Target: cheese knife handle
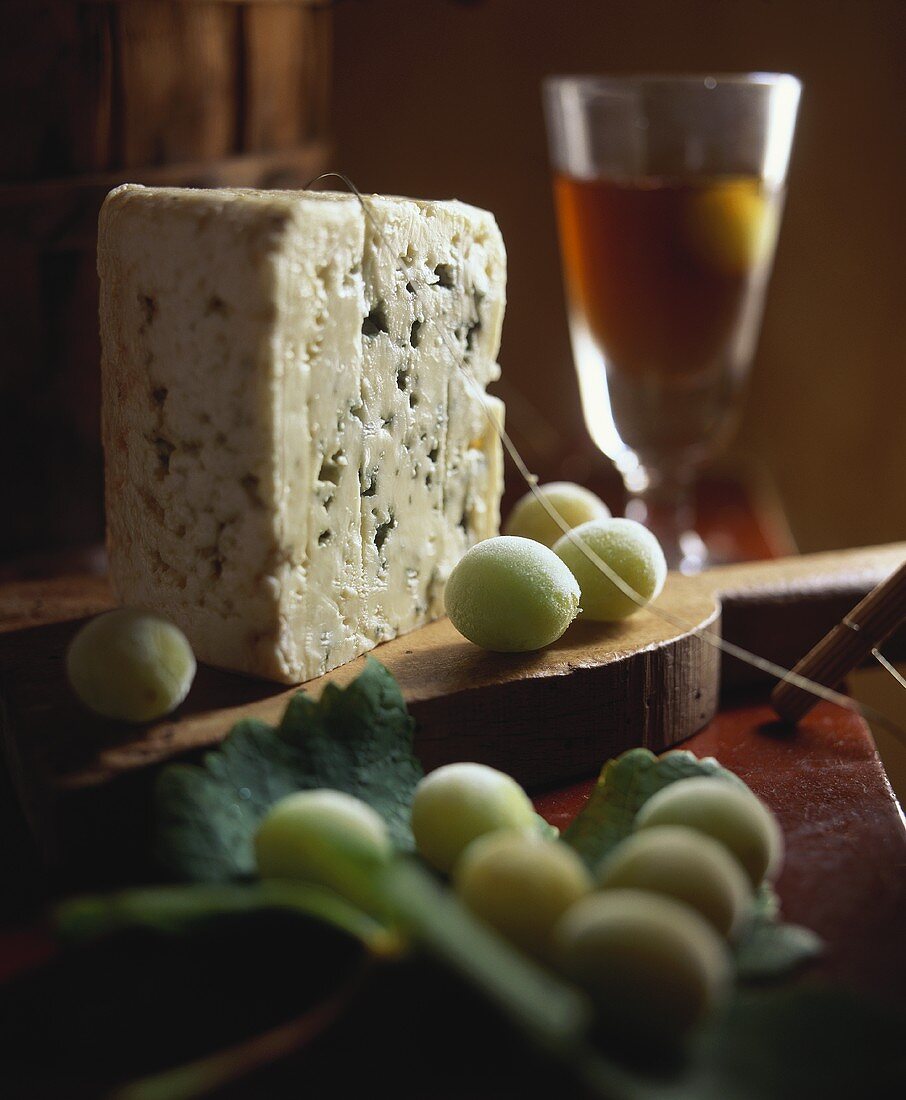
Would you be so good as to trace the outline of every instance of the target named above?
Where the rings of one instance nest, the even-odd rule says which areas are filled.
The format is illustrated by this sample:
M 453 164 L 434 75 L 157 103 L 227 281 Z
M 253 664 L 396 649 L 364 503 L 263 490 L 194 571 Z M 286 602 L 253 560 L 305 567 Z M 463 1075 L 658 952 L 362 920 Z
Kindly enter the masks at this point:
M 906 562 L 878 585 L 836 626 L 817 643 L 793 668 L 792 673 L 831 688 L 836 687 L 846 675 L 861 664 L 906 618 Z M 785 677 L 776 686 L 771 695 L 772 705 L 781 718 L 797 722 L 817 704 L 819 698 Z

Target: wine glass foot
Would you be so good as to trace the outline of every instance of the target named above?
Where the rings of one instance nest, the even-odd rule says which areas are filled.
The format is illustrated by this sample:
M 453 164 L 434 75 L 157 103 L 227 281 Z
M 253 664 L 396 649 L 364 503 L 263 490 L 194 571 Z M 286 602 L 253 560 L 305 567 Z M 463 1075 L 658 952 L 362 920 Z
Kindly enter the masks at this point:
M 625 512 L 626 517 L 642 523 L 657 537 L 665 556 L 668 568 L 688 575 L 700 572 L 709 564 L 709 553 L 705 542 L 691 525 L 692 511 L 684 498 L 672 498 L 667 505 L 661 500 L 641 495 L 629 496 Z
M 684 574 L 694 574 L 702 571 L 709 563 L 708 548 L 697 532 L 693 530 L 687 530 L 680 535 L 678 541 L 679 554 L 675 565 L 670 564 L 670 568 L 675 568 Z

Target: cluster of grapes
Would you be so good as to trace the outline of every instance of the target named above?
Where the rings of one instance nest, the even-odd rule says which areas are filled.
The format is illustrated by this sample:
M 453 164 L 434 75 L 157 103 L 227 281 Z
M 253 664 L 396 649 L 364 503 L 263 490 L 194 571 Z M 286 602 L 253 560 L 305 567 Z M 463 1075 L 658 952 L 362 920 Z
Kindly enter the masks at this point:
M 666 579 L 667 567 L 662 549 L 654 535 L 638 522 L 612 517 L 606 505 L 590 491 L 570 483 L 552 483 L 524 496 L 515 506 L 501 536 L 485 540 L 469 550 L 452 571 L 445 589 L 445 607 L 452 624 L 469 640 L 486 649 L 509 653 L 537 650 L 559 639 L 580 611 L 586 619 L 607 622 L 623 620 L 659 594 Z M 583 550 L 577 540 L 599 558 L 641 598 L 637 602 L 618 587 Z M 543 496 L 571 529 L 566 535 L 545 508 L 538 495 Z
M 591 994 L 603 1020 L 624 1032 L 668 1036 L 680 1035 L 723 999 L 730 985 L 732 970 L 728 945 L 743 932 L 751 916 L 755 888 L 777 873 L 782 857 L 782 835 L 773 814 L 746 788 L 719 778 L 692 778 L 677 781 L 648 799 L 634 821 L 634 831 L 591 872 L 571 846 L 542 832 L 527 793 L 510 777 L 483 764 L 459 763 L 441 767 L 424 778 L 416 789 L 410 819 L 420 857 L 450 880 L 456 894 L 472 913 L 535 960 L 558 971 Z M 320 883 L 367 907 L 375 902 L 366 872 L 389 863 L 393 855 L 385 824 L 374 810 L 346 793 L 320 790 L 295 793 L 276 804 L 260 825 L 256 838 L 257 867 L 262 878 L 295 878 Z

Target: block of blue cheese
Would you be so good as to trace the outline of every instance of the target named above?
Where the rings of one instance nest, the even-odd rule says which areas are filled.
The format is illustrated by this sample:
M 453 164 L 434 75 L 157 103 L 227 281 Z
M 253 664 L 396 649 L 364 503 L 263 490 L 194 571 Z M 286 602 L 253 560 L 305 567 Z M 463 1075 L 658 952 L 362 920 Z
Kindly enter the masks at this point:
M 106 509 L 111 580 L 120 603 L 161 611 L 185 631 L 200 661 L 288 683 L 304 682 L 442 614 L 444 582 L 468 546 L 498 531 L 503 459 L 493 421 L 502 422 L 502 404 L 483 390 L 495 378 L 505 300 L 505 250 L 493 216 L 457 201 L 429 202 L 387 197 L 330 193 L 150 188 L 127 184 L 110 193 L 101 212 L 98 243 Z

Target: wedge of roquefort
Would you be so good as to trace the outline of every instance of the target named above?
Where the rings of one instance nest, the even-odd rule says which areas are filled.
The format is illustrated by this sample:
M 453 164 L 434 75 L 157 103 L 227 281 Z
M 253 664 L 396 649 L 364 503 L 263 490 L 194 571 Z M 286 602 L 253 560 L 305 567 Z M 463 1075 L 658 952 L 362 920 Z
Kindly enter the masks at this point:
M 286 682 L 304 681 L 443 614 L 443 585 L 468 546 L 497 532 L 503 460 L 492 420 L 502 420 L 502 405 L 483 390 L 495 378 L 505 300 L 505 251 L 492 215 L 464 204 L 368 196 L 364 208 L 355 196 L 332 193 L 162 189 L 125 185 L 110 193 L 100 214 L 99 241 L 106 502 L 111 579 L 120 602 L 156 609 L 183 628 L 202 662 Z

